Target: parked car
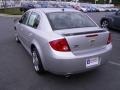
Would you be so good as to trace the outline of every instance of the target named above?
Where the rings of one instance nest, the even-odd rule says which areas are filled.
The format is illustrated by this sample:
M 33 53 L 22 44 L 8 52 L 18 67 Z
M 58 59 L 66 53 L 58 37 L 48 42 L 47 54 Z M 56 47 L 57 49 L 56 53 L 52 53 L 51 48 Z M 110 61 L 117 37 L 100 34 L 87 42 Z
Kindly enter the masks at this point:
M 114 7 L 110 9 L 112 10 L 111 11 L 115 12 L 119 10 L 118 8 Z
M 37 4 L 31 3 L 25 3 L 21 5 L 20 11 L 26 12 L 27 10 L 35 8 L 48 8 L 49 6 L 49 8 L 53 6 L 46 4 L 48 3 L 35 3 Z
M 100 24 L 101 22 L 101 27 L 106 28 L 111 28 L 120 30 L 120 10 L 118 10 L 118 11 L 110 15 L 107 15 L 101 19 Z
M 79 11 L 82 11 L 81 7 L 78 5 L 77 5 L 73 7 L 75 8 L 75 9 Z
M 42 8 L 47 8 L 48 6 L 48 4 L 44 4 L 46 3 L 42 4 L 41 5 Z
M 25 12 L 30 9 L 35 8 L 34 4 L 32 3 L 25 3 L 21 4 L 20 11 L 23 12 L 21 11 Z
M 94 5 L 91 6 L 94 12 L 99 12 L 99 9 Z
M 101 7 L 97 7 L 97 9 L 101 12 L 105 12 L 106 11 L 105 8 Z
M 80 8 L 80 11 L 87 12 L 99 12 L 99 9 L 96 8 L 90 5 L 82 5 L 78 8 Z
M 81 6 L 80 9 L 80 11 L 84 12 L 88 12 L 87 8 L 83 6 Z
M 112 10 L 108 7 L 102 7 L 105 11 L 106 12 L 111 12 Z
M 111 36 L 109 32 L 109 31 L 106 30 L 101 28 L 90 18 L 85 14 L 77 10 L 65 8 L 66 9 L 60 8 L 44 8 L 40 9 L 31 9 L 26 12 L 21 18 L 18 22 L 15 23 L 15 31 L 16 41 L 21 43 L 30 54 L 32 56 L 33 64 L 35 71 L 41 73 L 44 71 L 48 71 L 52 72 L 56 74 L 60 74 L 62 75 L 79 73 L 85 71 L 93 69 L 103 64 L 107 61 L 107 56 L 109 56 L 112 48 L 111 40 Z
M 40 8 L 43 7 L 39 4 L 34 4 L 34 8 Z
M 80 6 L 85 9 L 86 9 L 86 12 L 92 12 L 92 9 L 88 6 Z
M 70 5 L 63 5 L 64 8 L 72 8 L 72 6 Z
M 91 6 L 92 11 L 95 12 L 99 12 L 99 9 L 96 8 Z
M 120 9 L 113 7 L 105 7 L 105 9 L 104 7 L 105 11 L 112 12 L 118 11 Z

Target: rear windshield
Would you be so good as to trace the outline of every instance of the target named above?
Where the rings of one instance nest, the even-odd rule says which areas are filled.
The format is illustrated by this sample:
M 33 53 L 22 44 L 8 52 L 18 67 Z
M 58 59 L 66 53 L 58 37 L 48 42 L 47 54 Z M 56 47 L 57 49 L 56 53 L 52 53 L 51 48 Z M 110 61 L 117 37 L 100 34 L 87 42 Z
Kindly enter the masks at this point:
M 48 13 L 46 14 L 53 30 L 69 29 L 76 28 L 91 27 L 96 27 L 96 25 L 90 18 L 85 15 L 80 14 L 82 13 L 76 12 L 53 12 L 55 13 L 51 12 L 53 13 Z

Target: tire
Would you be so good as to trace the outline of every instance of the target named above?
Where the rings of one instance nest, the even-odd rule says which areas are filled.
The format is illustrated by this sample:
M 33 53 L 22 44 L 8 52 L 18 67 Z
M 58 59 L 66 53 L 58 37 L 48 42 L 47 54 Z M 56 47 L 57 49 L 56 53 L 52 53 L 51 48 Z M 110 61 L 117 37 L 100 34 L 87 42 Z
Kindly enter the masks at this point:
M 102 28 L 109 28 L 109 21 L 107 20 L 102 20 L 101 25 Z
M 32 59 L 34 68 L 37 73 L 43 73 L 44 71 L 44 70 L 41 60 L 40 56 L 36 48 L 33 48 L 32 51 Z

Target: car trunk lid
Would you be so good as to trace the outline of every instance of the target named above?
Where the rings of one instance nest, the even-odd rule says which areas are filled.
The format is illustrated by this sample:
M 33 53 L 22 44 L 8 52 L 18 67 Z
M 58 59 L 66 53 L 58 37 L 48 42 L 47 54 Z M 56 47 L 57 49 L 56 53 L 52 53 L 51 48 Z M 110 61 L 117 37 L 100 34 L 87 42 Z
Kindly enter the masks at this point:
M 58 34 L 60 34 L 65 37 L 67 41 L 72 52 L 76 55 L 83 54 L 87 52 L 91 52 L 97 50 L 102 49 L 107 45 L 107 41 L 109 33 L 108 31 L 104 30 L 100 29 L 102 28 L 94 27 L 90 27 L 88 28 L 82 28 L 72 29 L 66 30 L 68 29 L 64 30 L 56 30 L 55 32 Z

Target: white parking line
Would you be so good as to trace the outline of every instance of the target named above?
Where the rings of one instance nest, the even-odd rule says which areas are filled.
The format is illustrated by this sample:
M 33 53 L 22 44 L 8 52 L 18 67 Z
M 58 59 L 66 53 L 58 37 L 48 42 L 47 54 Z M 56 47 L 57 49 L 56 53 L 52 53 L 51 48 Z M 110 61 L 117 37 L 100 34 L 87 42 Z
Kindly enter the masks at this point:
M 120 66 L 120 63 L 112 62 L 114 61 L 109 61 L 108 63 L 118 66 Z

